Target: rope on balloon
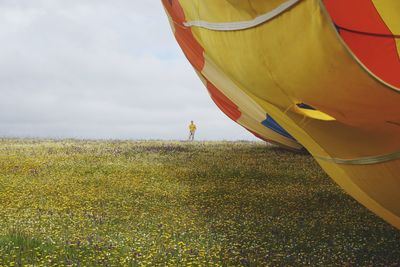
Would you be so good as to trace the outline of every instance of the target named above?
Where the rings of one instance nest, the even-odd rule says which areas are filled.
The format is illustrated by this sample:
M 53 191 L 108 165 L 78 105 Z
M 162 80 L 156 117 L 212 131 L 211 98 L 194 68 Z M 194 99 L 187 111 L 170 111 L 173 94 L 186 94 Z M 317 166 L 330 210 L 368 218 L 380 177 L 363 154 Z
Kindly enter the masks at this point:
M 227 22 L 217 23 L 209 22 L 201 20 L 188 21 L 183 23 L 185 27 L 199 27 L 204 28 L 209 30 L 220 31 L 234 31 L 243 30 L 255 27 L 268 21 L 274 18 L 287 10 L 292 7 L 296 4 L 302 0 L 288 0 L 280 5 L 274 9 L 270 11 L 251 20 L 246 21 L 232 22 Z

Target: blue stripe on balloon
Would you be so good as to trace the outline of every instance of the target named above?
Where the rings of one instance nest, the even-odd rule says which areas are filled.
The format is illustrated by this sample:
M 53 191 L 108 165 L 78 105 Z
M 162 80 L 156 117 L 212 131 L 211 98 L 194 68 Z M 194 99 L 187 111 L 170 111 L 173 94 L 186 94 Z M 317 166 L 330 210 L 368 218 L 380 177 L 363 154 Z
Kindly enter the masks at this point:
M 273 118 L 268 115 L 266 116 L 266 120 L 262 121 L 261 124 L 270 129 L 288 138 L 295 140 L 289 133 L 276 122 Z

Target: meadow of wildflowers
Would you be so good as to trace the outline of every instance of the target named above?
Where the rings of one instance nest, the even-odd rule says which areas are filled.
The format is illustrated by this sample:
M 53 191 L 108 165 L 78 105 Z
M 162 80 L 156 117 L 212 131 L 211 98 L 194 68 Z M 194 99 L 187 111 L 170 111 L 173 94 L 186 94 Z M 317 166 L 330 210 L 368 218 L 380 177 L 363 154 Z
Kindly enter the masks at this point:
M 160 142 L 52 140 L 25 140 L 3 139 L 0 143 L 0 266 L 234 266 L 365 265 L 400 266 L 400 232 L 378 218 L 348 196 L 329 179 L 309 155 L 289 152 L 260 143 L 250 142 Z

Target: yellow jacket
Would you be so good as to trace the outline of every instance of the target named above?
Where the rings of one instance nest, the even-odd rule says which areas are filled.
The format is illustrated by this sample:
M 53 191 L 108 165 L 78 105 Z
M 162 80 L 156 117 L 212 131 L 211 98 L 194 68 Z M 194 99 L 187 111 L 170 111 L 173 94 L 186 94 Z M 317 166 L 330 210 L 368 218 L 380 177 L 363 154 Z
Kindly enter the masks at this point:
M 195 132 L 197 128 L 195 124 L 190 124 L 189 127 L 190 132 Z

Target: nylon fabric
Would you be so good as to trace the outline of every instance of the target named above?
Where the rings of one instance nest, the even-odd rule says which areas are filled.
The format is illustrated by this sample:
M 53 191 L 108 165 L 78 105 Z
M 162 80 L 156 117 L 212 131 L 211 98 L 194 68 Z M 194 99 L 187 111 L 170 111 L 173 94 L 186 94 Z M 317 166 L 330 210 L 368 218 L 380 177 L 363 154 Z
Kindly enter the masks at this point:
M 398 2 L 390 1 L 354 0 L 350 1 L 344 0 L 323 0 L 334 22 L 340 30 L 340 34 L 346 43 L 363 64 L 376 75 L 386 82 L 400 89 L 400 61 L 398 51 L 398 41 L 394 36 L 396 33 L 396 26 L 398 25 L 400 9 L 397 10 L 397 17 L 395 17 L 396 11 L 396 5 L 398 7 Z M 392 26 L 393 32 L 388 26 Z M 384 16 L 388 24 L 385 22 Z M 380 7 L 378 10 L 376 6 Z

